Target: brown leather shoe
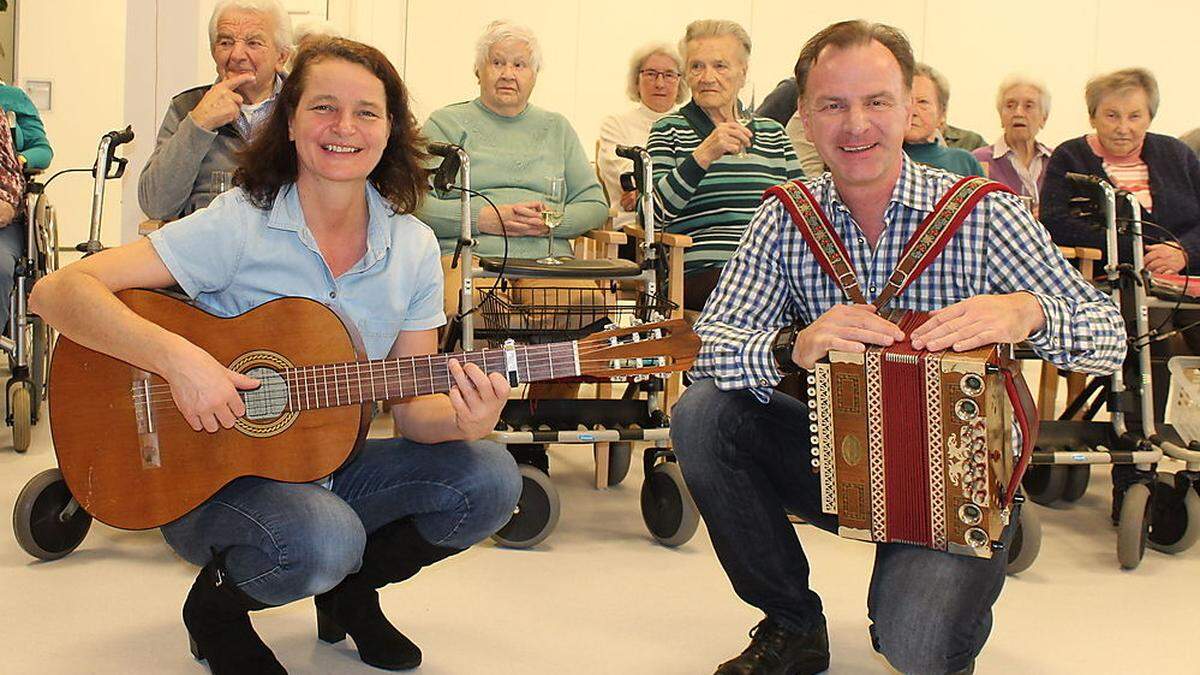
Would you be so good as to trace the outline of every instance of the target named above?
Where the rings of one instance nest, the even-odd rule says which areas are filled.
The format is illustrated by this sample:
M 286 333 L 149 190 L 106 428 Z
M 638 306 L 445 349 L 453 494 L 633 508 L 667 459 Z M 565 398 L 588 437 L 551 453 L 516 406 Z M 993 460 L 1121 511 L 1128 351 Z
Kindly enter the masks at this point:
M 750 631 L 751 643 L 739 656 L 720 665 L 715 675 L 811 675 L 828 670 L 830 659 L 826 627 L 823 618 L 818 626 L 805 633 L 790 631 L 767 617 Z

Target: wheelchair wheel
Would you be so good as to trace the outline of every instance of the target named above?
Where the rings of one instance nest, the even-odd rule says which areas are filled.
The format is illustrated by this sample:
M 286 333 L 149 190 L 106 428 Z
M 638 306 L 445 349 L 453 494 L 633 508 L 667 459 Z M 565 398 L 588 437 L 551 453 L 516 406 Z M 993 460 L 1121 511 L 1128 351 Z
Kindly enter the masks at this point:
M 1091 464 L 1065 466 L 1067 470 L 1061 497 L 1064 502 L 1072 503 L 1078 501 L 1086 492 L 1090 481 L 1091 469 Z
M 1026 503 L 1021 509 L 1012 541 L 1007 552 L 1008 558 L 1006 566 L 1006 573 L 1011 575 L 1022 572 L 1031 566 L 1039 553 L 1042 539 L 1042 530 L 1039 516 L 1036 509 Z
M 76 549 L 86 536 L 92 522 L 92 517 L 78 505 L 71 494 L 58 468 L 46 470 L 34 476 L 22 490 L 16 500 L 13 516 L 13 525 L 18 544 L 33 557 L 48 561 L 62 558 Z
M 32 427 L 34 419 L 32 385 L 25 381 L 11 382 L 8 389 L 9 405 L 9 412 L 11 416 L 13 433 L 13 447 L 16 452 L 23 453 L 27 451 L 31 443 Z
M 676 462 L 669 461 L 655 465 L 646 477 L 641 489 L 641 508 L 644 521 L 651 534 L 660 544 L 670 547 L 676 547 L 690 540 L 697 530 L 699 522 L 699 513 L 685 484 L 680 468 Z
M 1187 481 L 1178 486 L 1173 478 L 1174 474 L 1159 474 L 1157 481 L 1151 485 L 1151 522 L 1147 543 L 1152 549 L 1165 553 L 1174 554 L 1185 551 L 1193 546 L 1200 537 L 1200 496 Z
M 1035 465 L 1028 467 L 1022 481 L 1022 487 L 1032 501 L 1041 505 L 1050 505 L 1062 498 L 1069 467 L 1058 465 Z
M 610 487 L 620 484 L 626 477 L 630 468 L 632 449 L 632 442 L 618 441 L 609 444 L 609 456 L 607 484 Z
M 560 497 L 548 475 L 537 467 L 523 464 L 518 467 L 522 477 L 522 492 L 512 517 L 508 523 L 491 537 L 502 546 L 521 549 L 533 547 L 545 539 L 554 530 L 560 515 Z
M 1138 567 L 1144 555 L 1150 526 L 1151 508 L 1150 500 L 1151 492 L 1147 484 L 1135 483 L 1128 488 L 1123 497 L 1118 524 L 1118 543 L 1117 550 L 1119 563 L 1123 569 L 1134 569 Z

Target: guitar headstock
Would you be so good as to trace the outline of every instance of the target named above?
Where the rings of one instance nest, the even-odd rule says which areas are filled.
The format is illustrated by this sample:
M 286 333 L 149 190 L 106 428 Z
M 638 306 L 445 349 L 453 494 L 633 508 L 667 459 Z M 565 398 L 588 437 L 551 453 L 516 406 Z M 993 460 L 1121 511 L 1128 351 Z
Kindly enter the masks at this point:
M 601 377 L 611 377 L 683 371 L 690 368 L 701 346 L 700 339 L 682 318 L 623 328 L 617 328 L 593 334 L 577 341 L 580 374 Z

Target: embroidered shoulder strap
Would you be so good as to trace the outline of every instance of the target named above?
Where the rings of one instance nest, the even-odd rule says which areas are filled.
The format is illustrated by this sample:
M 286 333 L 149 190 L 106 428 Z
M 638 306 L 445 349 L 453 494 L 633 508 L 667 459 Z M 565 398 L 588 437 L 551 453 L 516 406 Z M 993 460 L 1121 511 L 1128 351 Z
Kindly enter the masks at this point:
M 886 285 L 873 304 L 881 309 L 908 286 L 941 253 L 978 202 L 988 193 L 996 191 L 1010 191 L 1005 185 L 979 177 L 967 177 L 959 180 L 943 196 L 909 239 Z M 855 303 L 866 304 L 854 270 L 843 243 L 812 195 L 798 180 L 768 189 L 764 196 L 775 196 L 786 208 L 823 269 L 839 284 L 847 298 Z
M 777 198 L 789 213 L 822 269 L 839 284 L 847 299 L 857 304 L 867 304 L 858 282 L 856 274 L 844 245 L 815 198 L 803 183 L 797 179 L 770 188 L 764 192 L 764 200 L 771 195 Z

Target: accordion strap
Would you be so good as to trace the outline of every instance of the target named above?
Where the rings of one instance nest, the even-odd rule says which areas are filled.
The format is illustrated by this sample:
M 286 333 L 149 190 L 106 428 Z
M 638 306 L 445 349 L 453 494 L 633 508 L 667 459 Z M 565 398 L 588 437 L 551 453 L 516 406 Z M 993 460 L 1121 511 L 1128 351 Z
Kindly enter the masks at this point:
M 1009 191 L 1005 185 L 979 177 L 965 177 L 956 182 L 937 202 L 934 209 L 922 222 L 907 243 L 896 266 L 883 289 L 872 304 L 881 309 L 904 290 L 939 255 L 980 200 L 992 191 Z M 784 205 L 823 270 L 838 283 L 847 299 L 857 304 L 867 304 L 844 244 L 814 197 L 802 182 L 795 180 L 768 189 L 763 197 L 774 196 Z
M 1037 440 L 1039 419 L 1034 400 L 1021 371 L 1019 362 L 1014 361 L 1002 369 L 1006 389 L 1022 438 L 1022 448 L 1006 490 L 1001 508 L 1006 509 L 1012 505 L 1015 493 L 1031 460 L 1033 448 Z

